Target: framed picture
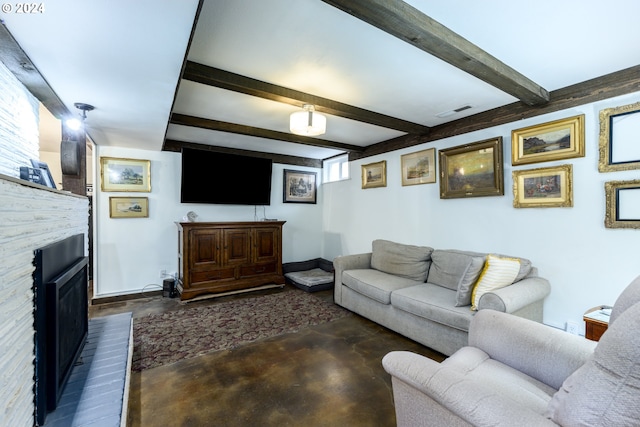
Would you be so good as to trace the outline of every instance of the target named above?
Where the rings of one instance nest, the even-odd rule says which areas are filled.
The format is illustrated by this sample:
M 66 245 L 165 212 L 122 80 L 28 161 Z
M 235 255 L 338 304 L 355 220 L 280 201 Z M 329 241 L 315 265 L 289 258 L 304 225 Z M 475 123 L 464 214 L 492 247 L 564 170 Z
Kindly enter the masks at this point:
M 632 180 L 630 181 L 611 181 L 605 183 L 606 204 L 605 223 L 605 228 L 627 228 L 640 229 L 640 180 Z
M 381 162 L 371 163 L 366 165 L 362 165 L 362 188 L 364 189 L 380 187 L 386 187 L 386 161 L 379 161 Z
M 561 207 L 573 207 L 572 174 L 572 165 L 568 164 L 554 167 L 515 171 L 512 172 L 513 178 L 513 190 L 514 196 L 513 207 L 518 208 Z
M 102 157 L 100 160 L 101 170 L 100 174 L 101 178 L 101 187 L 102 191 L 119 192 L 151 192 L 150 167 L 150 160 L 145 160 Z
M 636 103 L 619 107 L 601 110 L 599 114 L 600 127 L 599 144 L 599 172 L 607 172 L 640 169 L 640 144 L 638 144 L 638 135 L 640 132 L 640 103 Z
M 44 185 L 50 188 L 56 189 L 57 188 L 47 163 L 34 159 L 30 159 L 32 166 L 41 170 L 41 174 L 44 180 Z
M 145 218 L 149 216 L 149 205 L 148 198 L 144 197 L 140 198 L 132 197 L 110 197 L 109 200 L 110 218 Z
M 436 183 L 435 147 L 421 151 L 402 155 L 401 160 L 402 186 L 404 186 L 431 183 Z
M 503 159 L 502 152 L 502 137 L 490 139 L 469 144 L 445 149 L 439 151 L 440 173 L 440 199 L 504 195 L 504 184 L 502 163 Z
M 283 203 L 306 203 L 315 204 L 316 202 L 317 186 L 317 176 L 316 172 L 290 170 L 284 169 L 283 190 Z
M 584 125 L 585 115 L 579 115 L 573 117 L 519 129 L 512 131 L 512 165 L 518 165 L 550 161 L 585 156 Z

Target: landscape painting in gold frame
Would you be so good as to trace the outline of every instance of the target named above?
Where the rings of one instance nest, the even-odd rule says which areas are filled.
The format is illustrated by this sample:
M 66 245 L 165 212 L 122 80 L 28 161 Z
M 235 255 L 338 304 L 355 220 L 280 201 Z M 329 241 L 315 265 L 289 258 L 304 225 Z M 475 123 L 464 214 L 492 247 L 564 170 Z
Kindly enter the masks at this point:
M 107 192 L 151 192 L 150 167 L 150 160 L 145 160 L 121 158 L 101 157 L 100 160 L 101 169 L 100 173 L 101 179 L 101 190 Z
M 573 158 L 585 156 L 584 126 L 585 116 L 579 115 L 572 117 L 514 130 L 512 132 L 512 165 L 519 165 Z
M 640 180 L 631 180 L 629 181 L 611 181 L 605 183 L 606 204 L 605 225 L 606 228 L 623 228 L 640 229 Z
M 412 153 L 401 155 L 401 162 L 402 184 L 404 186 L 432 183 L 436 182 L 435 148 L 428 149 Z
M 149 203 L 148 198 L 144 197 L 140 198 L 132 197 L 110 197 L 109 200 L 110 218 L 145 218 L 149 216 Z
M 362 188 L 364 189 L 380 187 L 386 187 L 386 161 L 381 161 L 379 162 L 371 163 L 366 165 L 362 165 Z
M 473 143 L 440 150 L 439 154 L 440 170 L 440 199 L 491 196 L 499 196 L 504 195 L 504 185 L 502 161 L 502 136 Z
M 599 144 L 599 172 L 608 172 L 640 169 L 640 144 L 638 144 L 638 133 L 640 133 L 640 102 L 638 103 L 601 110 L 599 114 L 600 127 Z
M 573 203 L 572 174 L 572 165 L 568 164 L 554 167 L 530 169 L 528 170 L 517 170 L 512 172 L 513 182 L 513 192 L 514 196 L 513 205 L 516 208 L 572 207 Z

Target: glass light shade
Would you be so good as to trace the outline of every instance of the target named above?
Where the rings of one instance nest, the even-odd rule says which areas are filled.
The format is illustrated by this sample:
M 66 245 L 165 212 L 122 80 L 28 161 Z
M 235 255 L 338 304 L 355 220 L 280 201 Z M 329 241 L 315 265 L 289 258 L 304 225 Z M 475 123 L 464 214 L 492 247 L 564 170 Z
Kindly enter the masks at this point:
M 79 119 L 75 118 L 71 118 L 67 120 L 66 119 L 66 124 L 70 129 L 75 131 L 79 130 L 82 126 L 82 122 Z
M 303 111 L 292 113 L 290 117 L 290 131 L 295 134 L 305 136 L 315 136 L 323 134 L 326 132 L 326 116 L 313 112 L 313 107 L 304 106 L 305 110 Z

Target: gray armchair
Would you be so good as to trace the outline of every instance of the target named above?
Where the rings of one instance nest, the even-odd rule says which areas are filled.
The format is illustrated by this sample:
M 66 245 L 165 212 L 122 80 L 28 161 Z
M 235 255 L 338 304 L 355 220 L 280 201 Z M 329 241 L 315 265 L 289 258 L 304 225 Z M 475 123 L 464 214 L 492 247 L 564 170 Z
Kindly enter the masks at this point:
M 392 377 L 397 426 L 556 426 L 640 426 L 640 275 L 620 295 L 613 308 L 608 329 L 598 343 L 525 319 L 492 310 L 480 310 L 472 321 L 469 330 L 469 344 L 440 363 L 409 352 L 391 352 L 382 359 L 383 366 Z

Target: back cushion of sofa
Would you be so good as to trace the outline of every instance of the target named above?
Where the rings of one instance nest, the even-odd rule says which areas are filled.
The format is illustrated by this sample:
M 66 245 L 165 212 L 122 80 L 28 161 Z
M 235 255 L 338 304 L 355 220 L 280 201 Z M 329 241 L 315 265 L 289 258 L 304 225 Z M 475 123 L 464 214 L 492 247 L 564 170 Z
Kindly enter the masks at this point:
M 418 281 L 425 282 L 427 277 L 431 262 L 431 254 L 434 248 L 423 246 L 416 246 L 397 243 L 386 240 L 379 239 L 372 242 L 372 249 L 371 266 L 375 269 L 383 272 Z
M 520 263 L 520 268 L 518 273 L 513 283 L 515 283 L 523 279 L 530 273 L 532 268 L 532 264 L 530 260 L 524 258 L 516 257 L 505 255 L 497 254 L 493 254 L 493 255 L 504 258 L 512 258 L 517 259 Z
M 432 254 L 432 262 L 427 281 L 431 283 L 457 291 L 461 284 L 470 287 L 477 279 L 483 267 L 486 254 L 454 250 L 439 250 L 435 249 Z

